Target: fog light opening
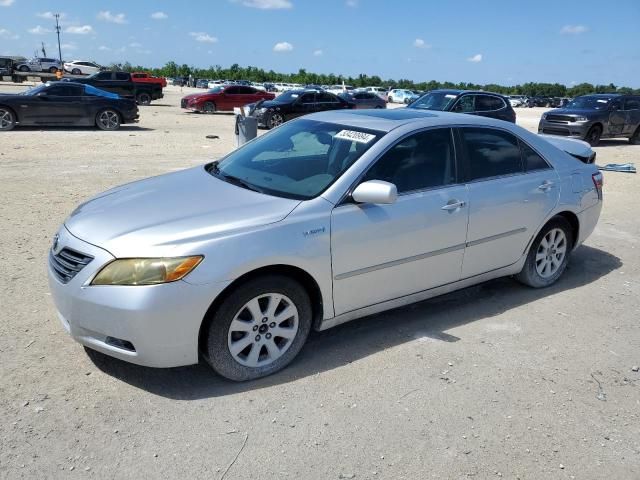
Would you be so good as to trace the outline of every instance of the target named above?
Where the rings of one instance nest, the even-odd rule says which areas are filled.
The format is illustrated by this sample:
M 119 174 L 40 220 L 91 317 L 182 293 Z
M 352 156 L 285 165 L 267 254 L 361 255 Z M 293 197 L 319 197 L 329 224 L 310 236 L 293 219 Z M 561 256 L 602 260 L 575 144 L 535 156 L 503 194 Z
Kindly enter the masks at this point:
M 113 337 L 107 336 L 105 342 L 107 344 L 113 346 L 117 348 L 132 352 L 136 352 L 135 348 L 131 342 Z

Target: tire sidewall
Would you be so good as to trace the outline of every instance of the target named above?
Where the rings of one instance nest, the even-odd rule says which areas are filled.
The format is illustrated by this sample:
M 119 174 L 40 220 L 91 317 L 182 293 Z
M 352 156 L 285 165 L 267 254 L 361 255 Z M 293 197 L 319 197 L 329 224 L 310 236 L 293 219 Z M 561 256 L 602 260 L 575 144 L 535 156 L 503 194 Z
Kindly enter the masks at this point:
M 151 96 L 148 94 L 146 93 L 142 93 L 138 95 L 138 103 L 141 105 L 149 105 L 151 102 Z
M 555 283 L 566 270 L 574 243 L 573 233 L 570 225 L 568 221 L 561 217 L 553 217 L 541 230 L 532 243 L 523 269 L 518 276 L 519 280 L 528 285 L 535 288 L 542 288 L 550 286 Z M 551 277 L 544 278 L 537 272 L 535 259 L 537 251 L 544 236 L 551 230 L 557 228 L 561 229 L 565 235 L 567 246 L 566 254 L 560 267 Z
M 15 114 L 11 109 L 2 107 L 4 111 L 5 110 L 10 114 L 12 122 L 10 126 L 0 131 L 5 132 L 13 130 L 15 128 L 17 119 Z
M 116 110 L 110 109 L 103 109 L 96 114 L 96 125 L 100 130 L 107 131 L 115 131 L 119 129 L 121 125 L 121 119 L 120 115 Z M 115 113 L 118 117 L 118 125 L 114 128 L 104 128 L 101 124 L 99 120 L 99 118 L 103 113 L 109 111 L 111 111 Z
M 211 315 L 206 338 L 206 357 L 208 362 L 215 371 L 222 376 L 235 381 L 242 381 L 255 379 L 269 375 L 282 369 L 290 363 L 297 355 L 305 343 L 310 331 L 312 323 L 312 311 L 309 296 L 303 287 L 295 281 L 286 277 L 273 275 L 260 277 L 238 286 L 222 303 L 216 311 Z M 291 345 L 285 353 L 275 361 L 267 366 L 255 368 L 243 366 L 234 359 L 228 348 L 228 333 L 231 323 L 238 312 L 249 300 L 265 293 L 279 293 L 287 296 L 295 305 L 298 311 L 298 332 Z
M 216 109 L 216 107 L 214 103 L 212 102 L 205 102 L 203 105 L 203 112 L 209 114 L 215 113 Z M 210 106 L 210 109 L 207 109 L 208 106 Z
M 586 141 L 593 147 L 593 146 L 597 146 L 601 138 L 602 132 L 602 128 L 596 125 L 596 126 L 591 127 L 588 132 Z M 591 136 L 594 131 L 598 131 L 600 133 L 599 134 L 597 138 L 598 139 L 592 140 Z

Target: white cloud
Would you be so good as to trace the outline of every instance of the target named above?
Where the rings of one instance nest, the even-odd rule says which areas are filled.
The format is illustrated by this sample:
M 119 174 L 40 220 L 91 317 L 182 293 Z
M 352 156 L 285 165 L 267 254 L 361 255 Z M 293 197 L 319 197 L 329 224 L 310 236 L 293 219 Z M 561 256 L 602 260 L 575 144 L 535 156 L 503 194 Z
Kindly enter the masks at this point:
M 92 26 L 90 25 L 83 25 L 79 26 L 70 26 L 65 29 L 65 33 L 82 35 L 95 33 Z
M 190 32 L 189 35 L 194 38 L 197 42 L 206 43 L 215 43 L 219 40 L 216 37 L 212 36 L 205 32 Z
M 129 47 L 134 48 L 140 48 L 143 46 L 139 43 L 137 42 L 133 42 L 129 44 Z
M 473 56 L 468 58 L 467 61 L 474 63 L 480 63 L 483 59 L 483 55 L 481 54 L 477 54 Z
M 35 27 L 27 30 L 31 34 L 37 35 L 41 35 L 51 33 L 51 30 L 45 28 L 39 25 Z
M 423 39 L 419 38 L 416 38 L 413 44 L 415 48 L 423 48 L 421 49 L 431 48 L 431 45 L 426 43 Z
M 107 22 L 119 24 L 123 24 L 127 23 L 126 18 L 124 13 L 113 14 L 109 11 L 100 11 L 97 16 L 98 19 Z
M 346 5 L 347 7 L 356 8 L 358 5 L 358 0 L 348 0 L 346 1 Z
M 316 56 L 322 56 L 323 54 L 323 50 L 319 49 L 315 50 L 314 49 L 313 55 Z
M 42 12 L 36 13 L 36 16 L 40 18 L 51 20 L 55 20 L 55 13 L 50 11 L 44 11 L 46 12 Z M 59 19 L 62 20 L 67 17 L 67 13 L 59 13 Z
M 17 34 L 15 34 L 9 30 L 8 29 L 0 28 L 0 38 L 3 38 L 15 40 L 19 39 L 21 37 Z
M 62 50 L 69 51 L 77 50 L 78 47 L 73 43 L 62 43 L 60 46 Z
M 161 11 L 156 12 L 152 13 L 150 17 L 155 20 L 163 20 L 168 18 L 168 15 L 165 13 Z
M 14 2 L 14 0 L 0 0 L 0 6 L 3 7 L 7 7 L 11 6 Z
M 104 46 L 100 46 L 98 49 L 98 50 L 103 51 L 110 51 L 111 49 L 110 47 Z
M 560 33 L 563 34 L 580 34 L 584 33 L 588 31 L 588 27 L 587 27 L 583 25 L 566 25 L 561 28 Z
M 274 45 L 273 50 L 275 52 L 289 52 L 293 50 L 293 45 L 288 42 L 279 42 Z
M 292 1 L 288 0 L 242 0 L 242 5 L 253 8 L 264 9 L 262 10 L 275 9 L 289 9 L 293 7 Z

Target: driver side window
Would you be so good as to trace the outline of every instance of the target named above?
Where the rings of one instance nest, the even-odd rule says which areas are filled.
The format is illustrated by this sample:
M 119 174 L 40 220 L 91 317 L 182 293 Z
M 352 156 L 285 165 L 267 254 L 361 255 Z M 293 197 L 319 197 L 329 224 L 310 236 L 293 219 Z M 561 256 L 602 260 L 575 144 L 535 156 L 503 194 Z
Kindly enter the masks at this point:
M 374 180 L 382 180 L 395 184 L 399 194 L 413 191 L 439 187 L 455 183 L 455 161 L 451 130 L 447 128 L 440 128 L 417 133 L 402 140 L 388 151 L 372 166 L 363 179 L 363 181 Z
M 460 98 L 454 106 L 452 111 L 459 113 L 468 113 L 476 111 L 475 102 L 475 95 L 465 95 Z

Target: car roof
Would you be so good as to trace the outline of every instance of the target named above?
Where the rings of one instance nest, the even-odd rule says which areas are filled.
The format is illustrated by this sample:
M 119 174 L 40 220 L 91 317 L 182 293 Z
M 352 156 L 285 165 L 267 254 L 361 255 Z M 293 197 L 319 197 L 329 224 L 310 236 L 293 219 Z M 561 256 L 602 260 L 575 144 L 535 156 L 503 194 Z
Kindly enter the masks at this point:
M 581 96 L 585 97 L 589 97 L 606 98 L 610 98 L 623 96 L 621 94 L 613 93 L 602 93 L 600 94 L 586 94 Z
M 351 110 L 338 110 L 316 113 L 304 117 L 306 119 L 339 124 L 349 127 L 377 130 L 387 133 L 396 128 L 411 123 L 416 123 L 416 127 L 423 128 L 446 125 L 450 126 L 463 125 L 470 125 L 504 127 L 510 124 L 501 120 L 465 114 L 435 111 L 425 111 L 417 109 L 403 108 L 396 109 L 373 109 Z

